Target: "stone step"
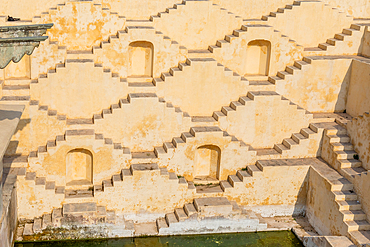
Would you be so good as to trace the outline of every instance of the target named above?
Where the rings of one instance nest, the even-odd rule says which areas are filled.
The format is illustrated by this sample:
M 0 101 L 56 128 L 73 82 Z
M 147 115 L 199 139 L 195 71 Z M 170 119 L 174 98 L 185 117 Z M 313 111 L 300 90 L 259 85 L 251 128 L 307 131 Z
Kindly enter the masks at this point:
M 44 214 L 42 218 L 42 229 L 46 229 L 47 227 L 51 227 L 53 226 L 52 219 L 52 214 Z
M 262 171 L 255 165 L 248 165 L 247 168 L 247 170 L 250 175 L 256 177 L 254 176 L 258 176 L 262 175 Z
M 30 86 L 28 85 L 11 85 L 7 86 L 3 86 L 2 91 L 2 95 L 5 96 L 30 96 Z
M 300 141 L 307 140 L 308 140 L 308 138 L 304 136 L 300 133 L 293 133 L 292 135 L 292 139 L 299 144 L 302 142 Z
M 358 160 L 354 159 L 338 159 L 339 163 L 340 161 L 340 166 L 342 169 L 345 168 L 356 167 L 360 167 L 362 166 L 362 162 Z
M 184 211 L 187 215 L 189 217 L 195 214 L 197 214 L 197 211 L 193 203 L 188 203 L 190 204 L 185 204 L 184 207 Z
M 347 133 L 347 129 L 339 125 L 334 122 L 335 123 L 323 123 L 319 124 L 321 127 L 325 129 L 325 133 L 328 135 L 346 135 Z
M 330 142 L 331 143 L 337 142 L 346 143 L 350 142 L 350 137 L 346 135 L 328 135 Z
M 165 219 L 167 223 L 168 226 L 171 226 L 171 224 L 178 223 L 178 221 L 175 215 L 175 213 L 169 213 L 165 215 Z
M 315 133 L 312 129 L 308 128 L 303 128 L 302 130 L 301 128 L 300 135 L 301 133 L 304 137 L 309 138 L 309 136 L 316 133 L 316 131 Z
M 176 208 L 174 212 L 176 217 L 178 221 L 181 221 L 187 219 L 188 217 L 184 209 L 182 208 Z
M 30 84 L 32 80 L 27 78 L 13 78 L 11 79 L 5 79 L 4 81 L 4 85 L 9 86 L 13 86 L 26 85 L 30 85 Z
M 33 229 L 33 223 L 26 223 L 23 231 L 23 235 L 25 236 L 29 236 L 34 234 Z
M 343 210 L 361 210 L 361 204 L 356 200 L 345 200 L 341 201 L 337 201 L 337 204 L 338 202 L 340 208 L 338 209 Z
M 366 220 L 366 214 L 361 210 L 344 210 L 342 212 L 344 216 L 343 220 L 345 221 L 362 220 Z
M 366 230 L 368 231 L 354 231 L 349 233 L 350 235 L 350 239 L 358 246 L 370 246 L 370 231 Z
M 226 180 L 224 180 L 220 182 L 220 186 L 223 192 L 225 192 L 229 189 L 231 189 L 234 187 Z
M 362 220 L 356 221 L 357 220 L 353 221 L 348 221 L 344 222 L 348 225 L 348 231 L 370 231 L 370 225 L 366 220 Z
M 354 150 L 354 148 L 352 144 L 350 143 L 340 143 L 334 142 L 336 143 L 331 143 L 331 148 L 332 146 L 333 151 L 350 151 Z
M 33 231 L 36 235 L 36 233 L 40 233 L 42 230 L 42 218 L 35 218 L 34 220 L 33 227 Z
M 134 152 L 130 153 L 132 154 L 132 159 L 153 159 L 157 158 L 157 157 L 153 151 L 149 151 L 147 152 Z
M 160 218 L 156 220 L 157 230 L 158 232 L 159 230 L 159 229 L 163 228 L 167 228 L 169 227 L 165 218 Z
M 238 170 L 236 174 L 240 180 L 244 182 L 244 180 L 251 177 L 251 175 L 245 170 Z
M 3 103 L 16 103 L 25 104 L 29 103 L 30 99 L 30 96 L 3 96 L 0 101 Z
M 291 149 L 295 146 L 299 144 L 293 139 L 291 138 L 286 138 L 284 139 L 282 144 L 289 149 Z
M 65 197 L 68 198 L 84 198 L 93 197 L 93 190 L 65 190 Z
M 232 205 L 228 200 L 226 197 L 204 197 L 202 198 L 198 198 L 194 199 L 194 205 L 199 214 L 203 216 L 215 216 L 215 214 L 221 214 L 226 215 L 232 212 Z
M 358 198 L 357 194 L 353 192 L 349 191 L 333 191 L 333 192 L 335 196 L 335 200 L 339 201 L 348 200 L 357 200 Z
M 337 157 L 337 159 L 355 159 L 353 158 L 359 155 L 354 151 L 352 150 L 346 150 L 344 151 L 335 151 L 335 153 Z
M 352 182 L 355 176 L 367 171 L 362 167 L 348 167 L 350 168 L 345 168 L 341 169 L 341 174 L 347 179 Z
M 63 204 L 63 210 L 62 212 L 63 216 L 68 215 L 80 215 L 86 213 L 97 213 L 98 208 L 96 204 L 97 203 L 89 202 L 87 203 L 71 203 Z

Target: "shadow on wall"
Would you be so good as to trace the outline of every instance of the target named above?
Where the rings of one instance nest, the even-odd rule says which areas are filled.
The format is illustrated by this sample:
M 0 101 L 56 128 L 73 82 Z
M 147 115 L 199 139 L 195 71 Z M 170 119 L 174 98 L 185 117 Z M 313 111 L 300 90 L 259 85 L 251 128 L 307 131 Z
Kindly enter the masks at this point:
M 294 205 L 294 209 L 292 215 L 295 216 L 305 216 L 306 210 L 307 197 L 308 191 L 309 173 L 309 169 L 307 169 L 307 172 L 304 180 L 303 183 L 302 183 L 297 196 L 297 199 Z
M 339 91 L 336 103 L 335 104 L 334 112 L 344 112 L 346 109 L 348 94 L 351 77 L 351 73 L 353 64 L 353 60 L 347 70 L 346 74 L 343 79 Z M 331 95 L 326 96 L 329 97 L 331 97 Z

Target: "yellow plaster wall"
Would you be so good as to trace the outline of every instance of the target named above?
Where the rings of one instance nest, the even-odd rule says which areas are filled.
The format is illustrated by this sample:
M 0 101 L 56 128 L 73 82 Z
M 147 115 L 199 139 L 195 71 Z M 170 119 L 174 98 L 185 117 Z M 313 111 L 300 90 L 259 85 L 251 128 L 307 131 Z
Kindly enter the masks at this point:
M 34 23 L 53 23 L 54 25 L 47 33 L 51 40 L 55 40 L 59 42 L 59 45 L 65 46 L 69 49 L 82 50 L 91 48 L 94 45 L 99 45 L 101 41 L 108 39 L 109 35 L 114 35 L 119 30 L 123 29 L 125 25 L 125 18 L 120 16 L 116 13 L 111 13 L 109 9 L 103 9 L 102 6 L 91 1 L 74 1 L 72 2 L 68 2 L 64 5 L 59 5 L 56 10 L 49 10 L 49 13 L 41 15 L 41 18 L 34 18 Z
M 235 184 L 235 187 L 229 188 L 224 192 L 214 193 L 196 193 L 195 189 L 188 189 L 188 183 L 180 183 L 178 179 L 169 179 L 168 174 L 162 176 L 160 170 L 133 170 L 133 176 L 123 176 L 123 180 L 113 182 L 113 187 L 104 186 L 104 192 L 96 191 L 94 197 L 87 200 L 95 202 L 100 205 L 106 206 L 107 210 L 115 210 L 116 213 L 141 213 L 145 212 L 158 213 L 168 213 L 173 212 L 174 208 L 183 207 L 184 204 L 192 202 L 194 198 L 198 198 L 210 196 L 224 196 L 231 200 L 235 200 L 238 204 L 249 206 L 272 205 L 304 207 L 306 201 L 307 187 L 307 174 L 309 166 L 303 165 L 301 166 L 272 166 L 264 167 L 261 175 L 245 178 L 243 182 Z M 43 186 L 36 185 L 33 180 L 25 180 L 23 176 L 18 179 L 18 187 L 23 189 L 19 191 L 18 200 L 21 206 L 20 217 L 29 218 L 40 217 L 44 213 L 50 213 L 53 208 L 57 208 L 66 202 L 73 202 L 86 201 L 86 199 L 66 199 L 63 194 L 57 194 L 52 190 L 45 190 Z M 53 196 L 54 199 L 46 199 Z M 277 177 L 281 178 L 278 180 L 274 179 Z
M 253 100 L 247 101 L 245 106 L 238 107 L 236 111 L 228 113 L 227 118 L 225 120 L 220 120 L 220 126 L 230 134 L 234 135 L 238 138 L 249 144 L 255 148 L 272 148 L 274 144 L 281 143 L 284 138 L 290 138 L 292 134 L 299 132 L 302 128 L 306 128 L 312 118 L 312 114 L 306 114 L 306 110 L 302 109 L 297 109 L 297 105 L 291 105 L 289 100 L 282 100 L 281 95 L 275 94 L 277 95 L 267 95 L 255 96 Z
M 171 8 L 175 4 L 181 3 L 181 0 L 142 0 L 138 1 L 126 0 L 97 0 L 105 7 L 109 7 L 112 11 L 116 11 L 123 15 L 128 19 L 132 19 L 136 20 L 139 19 L 143 19 L 148 20 L 151 15 L 155 15 L 159 12 L 164 11 L 168 8 Z
M 139 41 L 143 41 L 151 43 L 153 46 L 153 59 L 152 64 L 153 68 L 152 75 L 155 77 L 159 77 L 162 72 L 167 71 L 172 67 L 177 66 L 178 63 L 185 61 L 185 57 L 187 54 L 187 50 L 182 48 L 179 44 L 163 36 L 163 34 L 158 34 L 154 28 L 150 27 L 127 27 L 124 32 L 119 32 L 118 37 L 120 38 L 112 38 L 106 43 L 102 44 L 102 47 L 96 47 L 93 49 L 94 53 L 94 59 L 98 62 L 103 63 L 105 67 L 109 67 L 115 72 L 119 73 L 121 77 L 127 77 L 129 69 L 132 65 L 132 57 L 130 59 L 129 46 L 132 42 Z
M 100 113 L 102 109 L 107 108 L 112 104 L 116 104 L 120 98 L 125 98 L 127 94 L 127 83 L 121 83 L 119 77 L 113 77 L 111 71 L 106 71 L 101 67 L 96 67 L 91 60 L 77 61 L 67 61 L 64 67 L 56 67 L 56 72 L 48 73 L 46 78 L 39 78 L 37 83 L 31 83 L 31 98 L 34 100 L 39 100 L 41 105 L 47 105 L 51 109 L 57 110 L 59 114 L 64 114 L 71 118 L 91 118 L 94 113 Z
M 176 69 L 174 71 L 174 77 L 167 73 L 164 76 L 165 80 L 157 83 L 157 92 L 158 96 L 163 97 L 168 101 L 172 102 L 174 106 L 180 107 L 183 111 L 187 112 L 192 116 L 211 116 L 214 111 L 221 109 L 222 106 L 227 105 L 233 100 L 237 100 L 241 96 L 246 94 L 248 86 L 248 81 L 242 80 L 240 76 L 234 76 L 232 71 L 226 70 L 222 65 L 218 65 L 214 59 L 192 59 L 187 61 L 188 66 L 182 66 L 182 70 Z
M 98 184 L 102 182 L 102 180 L 111 178 L 112 174 L 116 174 L 120 172 L 121 169 L 126 167 L 126 161 L 129 155 L 123 153 L 123 149 L 115 149 L 113 144 L 106 144 L 104 139 L 96 139 L 94 135 L 77 135 L 75 136 L 66 136 L 66 141 L 57 141 L 57 145 L 54 147 L 48 147 L 48 152 L 38 152 L 38 157 L 30 158 L 29 163 L 28 172 L 37 172 L 37 177 L 46 177 L 46 181 L 55 181 L 56 186 L 66 186 L 66 163 L 67 155 L 71 150 L 80 149 L 84 149 L 90 152 L 93 158 L 92 172 L 93 176 L 93 184 Z
M 338 204 L 335 201 L 335 195 L 331 191 L 331 183 L 325 178 L 315 169 L 311 167 L 309 171 L 308 187 L 307 200 L 306 211 L 306 215 L 310 223 L 320 235 L 341 235 L 346 236 L 347 232 L 346 230 L 346 226 L 343 221 L 343 215 L 340 213 Z
M 366 0 L 324 0 L 326 1 L 323 1 L 328 3 L 334 7 L 338 8 L 341 11 L 353 16 L 355 18 L 368 18 L 370 15 L 370 2 Z
M 309 166 L 301 164 L 303 166 L 272 166 L 264 167 L 261 176 L 254 176 L 247 178 L 246 177 L 242 183 L 237 183 L 236 187 L 225 192 L 225 194 L 229 200 L 235 200 L 238 204 L 250 206 L 265 205 L 290 205 L 303 206 L 306 204 L 306 200 L 308 185 L 308 172 Z
M 45 185 L 35 185 L 35 180 L 26 180 L 25 176 L 18 176 L 17 181 L 17 197 L 18 215 L 18 219 L 24 218 L 28 219 L 32 219 L 35 217 L 40 217 L 44 214 L 51 213 L 53 209 L 61 207 L 64 199 L 64 194 L 56 194 L 54 190 L 45 190 Z
M 52 8 L 59 4 L 63 4 L 67 1 L 63 0 L 38 0 L 37 3 L 33 1 L 25 0 L 21 0 L 16 2 L 9 0 L 11 1 L 2 1 L 0 11 L 0 15 L 17 17 L 22 19 L 23 20 L 32 20 L 33 16 L 39 15 L 43 12 L 48 11 L 49 8 Z
M 218 4 L 239 15 L 244 18 L 253 19 L 260 19 L 261 16 L 269 14 L 271 12 L 275 12 L 279 8 L 284 8 L 288 4 L 293 4 L 294 0 L 276 0 L 270 1 L 248 0 L 235 0 L 231 1 L 227 0 L 213 0 L 214 3 Z M 333 7 L 337 7 L 341 11 L 353 16 L 356 18 L 367 18 L 370 14 L 370 3 L 366 0 L 324 0 L 323 3 L 329 3 Z
M 122 107 L 113 111 L 113 114 L 104 114 L 104 118 L 99 120 L 95 120 L 95 129 L 98 133 L 102 133 L 106 136 L 112 138 L 114 142 L 122 143 L 133 151 L 144 151 L 151 150 L 156 146 L 161 146 L 164 142 L 173 140 L 171 139 L 182 132 L 190 130 L 191 118 L 183 116 L 183 112 L 176 112 L 174 107 L 168 107 L 166 102 L 160 100 L 153 94 L 145 97 L 129 97 L 129 103 L 121 105 Z
M 368 170 L 370 169 L 370 116 L 369 112 L 366 112 L 362 115 L 358 116 L 348 123 L 347 126 L 348 133 L 351 138 L 351 141 L 355 148 L 355 151 L 359 154 L 359 158 L 362 162 L 363 167 Z
M 242 22 L 242 18 L 236 16 L 225 9 L 221 9 L 220 6 L 213 5 L 211 1 L 186 1 L 181 4 L 177 4 L 177 8 L 171 8 L 168 12 L 160 13 L 160 17 L 152 17 L 154 27 L 164 33 L 164 34 L 177 41 L 182 45 L 189 49 L 207 49 L 208 45 L 215 44 L 218 39 L 223 39 L 225 35 L 231 33 L 235 29 L 240 28 Z
M 6 152 L 6 155 L 13 155 L 17 154 L 28 155 L 29 152 L 37 150 L 39 146 L 45 145 L 48 140 L 53 140 L 58 135 L 63 134 L 66 127 L 66 121 L 61 121 L 57 119 L 57 116 L 48 116 L 48 112 L 44 111 L 38 110 L 39 106 L 37 105 L 32 106 L 26 105 L 19 123 Z
M 21 60 L 17 63 L 15 63 L 12 61 L 3 69 L 4 73 L 4 79 L 21 78 L 30 78 L 30 67 L 31 69 L 30 60 L 31 62 L 30 57 L 29 55 L 24 55 Z
M 168 153 L 160 154 L 158 163 L 160 167 L 164 166 L 170 171 L 185 177 L 188 180 L 192 181 L 195 177 L 194 175 L 197 169 L 198 161 L 196 158 L 197 148 L 206 145 L 212 145 L 218 147 L 221 153 L 219 173 L 219 180 L 226 180 L 228 175 L 235 174 L 237 170 L 241 169 L 256 162 L 256 151 L 249 150 L 249 146 L 244 145 L 238 141 L 233 141 L 231 136 L 223 136 L 224 132 L 220 130 L 218 131 L 212 131 L 196 133 L 194 137 L 187 133 L 188 137 L 185 143 L 180 143 L 175 149 L 171 149 Z
M 56 64 L 65 62 L 64 61 L 68 50 L 64 47 L 59 47 L 58 42 L 50 41 L 50 37 L 45 41 L 40 43 L 40 46 L 36 49 L 34 51 L 31 58 L 31 79 L 37 79 L 40 74 L 45 74 L 51 69 L 55 69 Z
M 311 65 L 304 66 L 302 70 L 295 70 L 293 74 L 286 75 L 284 80 L 278 80 L 276 83 L 276 91 L 310 112 L 340 112 L 346 110 L 347 93 L 350 79 L 352 59 L 344 57 L 333 56 L 322 59 L 318 57 L 309 57 Z
M 182 2 L 181 0 L 147 0 L 143 1 L 121 0 L 96 0 L 95 3 L 101 3 L 103 7 L 107 7 L 129 19 L 148 19 L 152 15 L 156 15 L 157 13 Z M 287 4 L 292 4 L 293 0 L 271 0 L 262 2 L 258 0 L 235 0 L 231 1 L 227 0 L 213 0 L 212 2 L 221 6 L 244 18 L 261 18 L 262 15 L 266 15 L 270 12 L 275 11 L 279 8 L 283 8 Z M 9 15 L 22 18 L 22 19 L 29 20 L 34 16 L 38 15 L 59 4 L 63 4 L 70 0 L 38 0 L 37 5 L 33 1 L 23 0 L 15 2 L 10 0 L 2 1 L 2 7 L 0 10 L 0 15 Z M 326 0 L 322 2 L 329 3 L 329 4 L 350 15 L 352 15 L 356 18 L 367 18 L 370 14 L 370 3 L 366 0 Z
M 352 66 L 350 82 L 348 92 L 348 97 L 346 107 L 347 113 L 354 117 L 355 117 L 364 113 L 370 111 L 370 73 L 369 75 L 370 67 L 370 63 L 354 60 Z
M 279 14 L 275 17 L 269 17 L 267 23 L 291 38 L 300 44 L 306 47 L 315 47 L 320 43 L 325 42 L 327 38 L 331 38 L 337 33 L 341 33 L 343 28 L 349 28 L 353 18 L 346 16 L 346 13 L 340 13 L 337 9 L 333 9 L 331 5 L 326 5 L 322 2 L 308 1 L 309 2 L 301 1 L 300 6 L 296 6 L 291 10 L 287 10 L 283 13 Z M 319 20 L 321 21 L 312 21 L 315 19 Z
M 282 36 L 280 32 L 276 32 L 273 27 L 264 25 L 247 25 L 245 31 L 239 32 L 239 37 L 232 39 L 229 44 L 221 44 L 221 48 L 217 48 L 213 49 L 212 57 L 227 67 L 241 75 L 245 75 L 247 71 L 247 60 L 254 64 L 257 58 L 248 53 L 247 47 L 249 43 L 256 40 L 269 41 L 271 44 L 271 49 L 269 59 L 268 75 L 276 75 L 277 72 L 285 69 L 285 66 L 292 64 L 296 60 L 302 59 L 303 47 L 296 44 L 296 42 L 292 41 L 287 37 Z
M 154 170 L 152 171 L 134 171 L 133 176 L 124 176 L 122 181 L 115 182 L 113 187 L 105 188 L 103 192 L 99 192 L 95 193 L 95 197 L 98 204 L 106 206 L 107 210 L 114 210 L 117 212 L 133 213 L 148 212 L 168 213 L 173 212 L 174 208 L 181 207 L 187 202 L 191 202 L 192 195 L 195 193 L 195 190 L 189 191 L 187 183 L 179 183 L 179 179 L 172 179 L 170 180 L 168 175 L 161 175 L 159 170 Z

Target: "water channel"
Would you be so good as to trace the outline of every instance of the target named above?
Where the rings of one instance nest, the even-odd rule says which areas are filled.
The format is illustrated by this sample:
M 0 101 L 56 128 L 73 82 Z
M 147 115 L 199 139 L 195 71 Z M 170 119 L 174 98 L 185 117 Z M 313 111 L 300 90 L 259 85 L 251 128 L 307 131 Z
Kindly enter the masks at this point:
M 197 235 L 179 236 L 157 237 L 142 237 L 113 239 L 93 240 L 65 241 L 59 241 L 16 243 L 14 247 L 98 247 L 172 247 L 213 247 L 217 246 L 234 247 L 258 247 L 262 246 L 271 247 L 302 247 L 303 245 L 291 231 L 277 231 L 273 232 L 242 233 L 222 234 Z

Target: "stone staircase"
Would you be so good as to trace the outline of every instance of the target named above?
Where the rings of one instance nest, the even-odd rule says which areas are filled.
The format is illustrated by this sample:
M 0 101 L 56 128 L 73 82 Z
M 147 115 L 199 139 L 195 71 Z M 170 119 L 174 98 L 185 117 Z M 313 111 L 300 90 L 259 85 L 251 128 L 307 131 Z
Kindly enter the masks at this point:
M 359 200 L 358 196 L 354 191 L 354 187 L 352 183 L 348 180 L 333 170 L 326 166 L 320 166 L 314 165 L 313 168 L 318 171 L 320 175 L 329 181 L 330 186 L 330 190 L 336 203 L 339 206 L 333 210 L 338 210 L 342 216 L 343 223 L 346 225 L 347 231 L 347 235 L 358 247 L 362 247 L 370 243 L 370 224 L 366 217 L 366 213 L 362 210 L 362 206 Z M 338 130 L 340 134 L 341 130 L 336 128 L 338 126 L 334 126 L 330 131 L 335 132 Z
M 237 232 L 237 229 L 244 231 L 253 231 L 266 229 L 267 225 L 262 219 L 260 219 L 251 211 L 242 210 L 235 201 L 230 201 L 225 197 L 203 197 L 194 199 L 192 203 L 185 204 L 183 208 L 176 208 L 173 213 L 166 214 L 164 218 L 160 218 L 156 221 L 158 232 L 161 234 L 170 234 L 179 233 L 184 234 L 196 231 L 217 233 L 222 231 L 224 234 L 226 225 L 229 225 L 227 232 Z M 218 221 L 207 225 L 207 218 L 211 218 L 213 217 L 218 217 Z M 222 219 L 225 219 L 226 223 L 222 223 Z
M 275 144 L 273 148 L 265 149 L 253 149 L 257 151 L 257 159 L 271 159 L 294 158 L 299 158 L 316 157 L 317 151 L 319 148 L 319 146 L 315 147 L 310 144 L 312 139 L 318 146 L 321 138 L 322 138 L 321 134 L 325 127 L 320 123 L 310 123 L 308 128 L 302 128 L 299 133 L 293 133 L 290 138 L 285 138 L 281 144 Z M 300 152 L 307 148 L 312 148 L 312 150 L 308 152 Z M 304 147 L 302 150 L 302 146 Z
M 169 71 L 161 74 L 161 77 L 153 79 L 153 83 L 155 86 L 159 86 L 158 85 L 166 82 L 166 80 L 169 80 L 176 76 L 176 74 L 183 72 L 188 69 L 194 64 L 192 63 L 203 62 L 208 62 L 212 63 L 217 61 L 216 60 L 212 58 L 187 58 L 185 63 L 179 63 L 178 67 L 171 68 Z M 217 63 L 217 65 L 218 69 L 223 70 L 226 77 L 227 76 L 234 77 L 235 79 L 240 78 L 241 82 L 247 84 L 245 85 L 249 85 L 249 83 L 247 79 L 234 72 L 228 68 L 219 63 Z
M 277 11 L 273 12 L 270 12 L 269 15 L 266 15 L 262 16 L 261 20 L 265 21 L 269 21 L 269 19 L 273 18 L 277 18 L 285 13 L 285 14 L 288 13 L 296 8 L 302 7 L 301 4 L 303 2 L 322 2 L 320 1 L 305 1 L 300 0 L 302 1 L 294 1 L 293 4 L 289 4 L 287 5 L 283 8 L 278 8 Z M 334 11 L 338 12 L 338 14 L 342 14 L 343 16 L 347 15 L 345 13 L 338 10 L 337 8 L 331 7 L 327 4 L 322 3 L 326 6 L 324 7 L 329 7 Z
M 149 160 L 152 162 L 156 162 L 158 158 L 163 158 L 169 156 L 174 153 L 175 149 L 183 145 L 186 145 L 186 142 L 190 139 L 196 137 L 197 133 L 215 132 L 222 133 L 224 138 L 228 138 L 234 142 L 239 142 L 240 147 L 250 148 L 245 143 L 239 140 L 234 136 L 230 136 L 227 132 L 223 131 L 217 126 L 200 126 L 198 127 L 192 127 L 189 132 L 182 133 L 180 137 L 174 137 L 171 142 L 166 142 L 161 146 L 154 148 L 154 151 L 150 152 L 132 152 L 132 160 L 136 163 L 145 163 Z
M 282 102 L 286 102 L 289 106 L 297 110 L 298 114 L 306 115 L 308 118 L 312 118 L 312 114 L 301 107 L 295 104 L 288 99 L 284 97 L 279 95 L 277 92 L 273 91 L 251 91 L 245 96 L 240 97 L 238 101 L 232 101 L 229 106 L 225 106 L 221 108 L 221 111 L 215 111 L 212 116 L 216 121 L 225 121 L 221 119 L 228 117 L 227 116 L 231 114 L 232 114 L 240 108 L 245 106 L 246 107 L 256 99 L 261 97 L 265 98 L 272 97 L 281 97 Z
M 93 59 L 66 59 L 63 63 L 58 63 L 55 65 L 55 69 L 49 69 L 47 73 L 39 75 L 38 80 L 31 80 L 32 84 L 36 84 L 43 80 L 53 76 L 56 73 L 60 70 L 65 70 L 65 68 L 71 64 L 89 64 L 97 68 L 101 68 L 102 72 L 105 73 L 110 74 L 111 77 L 119 77 L 118 73 L 114 73 L 108 68 L 103 68 L 103 65 L 100 63 L 95 63 Z M 124 82 L 122 79 L 119 81 Z
M 322 158 L 326 161 L 343 176 L 347 179 L 352 183 L 354 182 L 354 178 L 355 176 L 367 171 L 367 170 L 362 167 L 362 163 L 359 159 L 359 155 L 354 151 L 354 147 L 351 143 L 350 137 L 348 136 L 346 128 L 343 127 L 338 124 L 334 123 L 332 125 L 325 128 L 324 135 L 323 145 Z
M 170 14 L 176 11 L 178 11 L 186 7 L 187 2 L 191 2 L 188 0 L 184 0 L 180 3 L 176 4 L 174 4 L 172 8 L 165 8 L 167 9 L 163 12 L 160 12 L 156 15 L 151 15 L 150 17 L 150 21 L 154 22 L 155 21 L 158 19 Z M 236 16 L 231 12 L 224 8 L 222 8 L 218 5 L 216 4 L 212 4 L 214 7 L 219 8 L 221 12 L 234 16 L 238 19 L 242 19 L 240 18 L 242 17 Z
M 282 34 L 278 30 L 274 30 L 272 26 L 263 24 L 246 24 L 237 29 L 233 30 L 232 34 L 227 35 L 221 40 L 217 40 L 215 45 L 209 45 L 208 49 L 200 50 L 189 50 L 188 56 L 192 58 L 198 57 L 201 58 L 213 57 L 212 53 L 220 52 L 222 49 L 227 48 L 237 39 L 242 39 L 248 35 L 250 31 L 263 29 L 267 32 L 272 32 L 280 36 L 280 38 L 288 40 L 292 44 L 297 47 L 302 47 L 287 36 Z
M 32 19 L 32 23 L 40 23 L 45 19 L 50 16 L 54 15 L 59 11 L 64 8 L 65 8 L 66 4 L 67 3 L 62 3 L 64 4 L 57 4 L 57 6 L 55 7 L 49 8 L 49 10 L 41 13 L 42 14 L 33 17 Z M 92 0 L 84 0 L 84 2 L 89 2 L 93 3 L 94 6 L 100 6 L 101 8 L 102 14 L 104 14 L 115 15 L 117 19 L 121 19 L 125 20 L 126 19 L 124 16 L 120 16 L 117 12 L 112 12 L 109 8 L 103 7 L 102 6 L 102 5 L 98 3 L 94 3 L 94 1 Z
M 122 109 L 132 102 L 132 100 L 134 100 L 138 98 L 157 98 L 158 97 L 158 102 L 166 104 L 166 107 L 171 109 L 172 108 L 173 108 L 175 112 L 184 118 L 190 118 L 189 114 L 187 112 L 183 112 L 180 108 L 181 107 L 174 107 L 171 102 L 166 102 L 163 98 L 159 98 L 155 93 L 132 93 L 128 95 L 126 99 L 120 99 L 119 103 L 111 105 L 109 109 L 103 109 L 101 113 L 99 114 L 94 114 L 93 119 L 93 123 L 97 123 L 96 122 L 106 118 L 110 115 L 115 113 L 113 112 Z M 77 121 L 76 124 L 80 124 Z
M 93 202 L 89 202 L 87 203 L 67 203 L 63 204 L 62 208 L 53 209 L 52 213 L 48 214 L 44 214 L 41 218 L 36 218 L 32 221 L 28 221 L 24 222 L 20 221 L 21 226 L 24 224 L 22 235 L 24 236 L 30 236 L 35 234 L 40 233 L 44 230 L 54 228 L 77 226 L 85 227 L 90 225 L 109 224 L 115 224 L 115 218 L 116 216 L 114 211 L 106 210 L 105 206 L 99 206 Z
M 103 180 L 101 185 L 94 185 L 93 191 L 92 191 L 94 196 L 98 193 L 102 193 L 106 190 L 109 189 L 113 189 L 112 187 L 118 186 L 116 184 L 121 182 L 124 181 L 125 177 L 129 176 L 133 176 L 135 172 L 152 171 L 159 170 L 161 176 L 166 176 L 170 180 L 176 180 L 181 184 L 188 184 L 188 189 L 193 190 L 191 189 L 196 189 L 195 188 L 192 182 L 188 182 L 184 177 L 180 177 L 175 174 L 174 172 L 170 172 L 164 167 L 160 168 L 157 163 L 143 163 L 139 164 L 135 164 L 131 165 L 129 169 L 122 169 L 120 174 L 116 174 L 112 176 L 112 178 L 107 180 Z
M 370 24 L 351 24 L 350 28 L 343 29 L 342 33 L 335 34 L 334 38 L 327 39 L 325 43 L 321 43 L 316 47 L 309 47 L 304 49 L 307 54 L 306 55 L 314 56 L 315 55 L 332 55 L 336 54 L 347 55 L 358 55 L 363 33 L 365 29 Z
M 181 4 L 174 4 L 172 8 L 167 8 L 165 12 L 160 12 L 156 15 L 152 15 L 150 18 L 151 23 L 156 29 L 161 30 L 167 35 L 177 40 L 189 49 L 191 50 L 198 49 L 202 49 L 206 48 L 213 38 L 216 39 L 223 36 L 225 32 L 227 32 L 239 26 L 243 23 L 242 18 L 222 7 L 209 1 L 191 1 L 183 0 Z M 185 22 L 180 19 L 184 16 L 189 16 L 189 18 L 197 20 L 197 17 L 190 17 L 193 11 L 204 11 L 203 15 L 207 15 L 208 22 L 203 22 L 202 30 L 195 30 L 189 33 L 188 29 L 199 28 L 193 25 L 194 20 L 187 22 Z M 225 25 L 213 25 L 212 21 L 217 21 L 222 19 Z M 178 21 L 178 26 L 175 30 L 170 22 Z M 197 42 L 189 42 L 184 35 L 190 36 L 193 40 L 197 40 Z M 207 30 L 212 30 L 212 34 L 209 34 L 210 38 L 202 33 L 207 33 Z M 217 19 L 213 18 L 217 15 Z M 183 30 L 179 32 L 176 30 Z
M 104 142 L 105 145 L 111 145 L 113 149 L 117 150 L 121 150 L 120 152 L 126 153 L 126 154 L 130 152 L 129 149 L 122 147 L 120 143 L 113 143 L 112 139 L 108 138 L 103 138 L 105 137 L 101 134 L 97 134 L 93 129 L 73 129 L 69 130 L 66 130 L 65 134 L 56 136 L 55 140 L 49 140 L 45 146 L 39 146 L 38 150 L 36 151 L 31 151 L 29 155 L 29 161 L 30 163 L 30 159 L 36 159 L 42 156 L 50 150 L 55 149 L 58 145 L 60 143 L 67 141 L 69 137 L 82 136 L 89 136 L 93 137 L 96 141 L 100 141 Z
M 14 78 L 10 79 L 6 79 L 2 87 L 2 96 L 0 100 L 2 104 L 27 104 L 30 100 L 30 85 L 33 81 L 33 80 L 25 78 Z
M 338 56 L 332 55 L 334 56 L 311 56 L 303 57 L 303 59 L 299 61 L 295 61 L 293 66 L 287 66 L 284 71 L 279 71 L 276 76 L 269 76 L 267 80 L 276 85 L 279 83 L 284 83 L 284 80 L 297 75 L 304 72 L 307 68 L 306 67 L 311 65 L 315 60 L 319 60 L 338 59 L 355 59 L 368 61 L 368 59 L 363 57 L 357 56 Z

